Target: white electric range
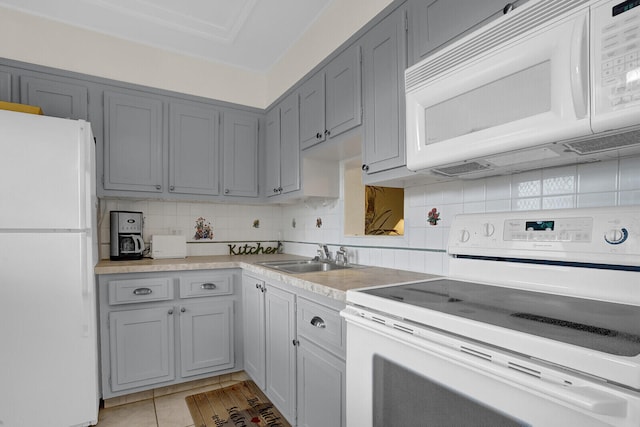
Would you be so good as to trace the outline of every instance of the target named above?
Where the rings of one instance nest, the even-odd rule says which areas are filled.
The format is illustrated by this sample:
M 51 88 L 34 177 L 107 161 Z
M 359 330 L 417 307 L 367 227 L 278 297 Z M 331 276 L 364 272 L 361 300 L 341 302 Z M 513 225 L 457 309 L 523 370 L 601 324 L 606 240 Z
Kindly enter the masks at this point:
M 347 426 L 556 426 L 640 426 L 640 207 L 605 208 L 459 215 L 452 225 L 448 247 L 450 262 L 448 278 L 363 289 L 346 293 L 348 306 L 342 313 L 347 322 Z

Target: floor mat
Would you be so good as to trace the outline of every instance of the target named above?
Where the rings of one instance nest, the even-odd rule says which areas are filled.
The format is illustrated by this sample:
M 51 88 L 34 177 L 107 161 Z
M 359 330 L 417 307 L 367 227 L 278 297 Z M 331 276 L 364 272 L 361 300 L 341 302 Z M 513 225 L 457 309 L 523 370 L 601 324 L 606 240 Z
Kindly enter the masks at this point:
M 238 427 L 242 426 L 251 427 L 291 427 L 287 421 L 252 381 L 245 381 L 228 387 L 188 396 L 185 399 L 193 420 L 196 427 Z

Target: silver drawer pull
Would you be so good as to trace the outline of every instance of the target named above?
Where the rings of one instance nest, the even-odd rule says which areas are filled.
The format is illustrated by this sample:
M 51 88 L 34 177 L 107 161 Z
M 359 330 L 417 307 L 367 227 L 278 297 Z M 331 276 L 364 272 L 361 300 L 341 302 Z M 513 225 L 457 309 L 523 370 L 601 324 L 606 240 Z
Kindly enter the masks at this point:
M 148 288 L 138 288 L 133 291 L 134 296 L 135 295 L 149 295 L 152 293 L 152 289 Z
M 323 319 L 317 316 L 315 316 L 311 319 L 310 324 L 318 328 L 326 328 L 326 325 Z
M 216 289 L 216 285 L 213 283 L 202 283 L 200 287 L 205 290 L 212 290 Z

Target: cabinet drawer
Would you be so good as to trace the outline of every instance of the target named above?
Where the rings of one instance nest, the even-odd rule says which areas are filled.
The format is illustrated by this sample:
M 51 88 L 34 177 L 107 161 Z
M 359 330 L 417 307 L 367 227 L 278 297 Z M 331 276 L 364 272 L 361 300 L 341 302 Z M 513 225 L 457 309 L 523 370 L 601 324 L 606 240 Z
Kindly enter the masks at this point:
M 180 298 L 188 298 L 229 295 L 233 293 L 233 275 L 228 273 L 210 273 L 206 274 L 180 277 Z
M 172 278 L 166 277 L 159 277 L 157 278 L 118 280 L 109 281 L 109 304 L 111 305 L 168 300 L 173 299 L 173 293 Z
M 297 327 L 298 335 L 308 338 L 309 340 L 343 358 L 345 354 L 345 334 L 346 330 L 338 311 L 300 297 L 298 300 L 297 313 Z

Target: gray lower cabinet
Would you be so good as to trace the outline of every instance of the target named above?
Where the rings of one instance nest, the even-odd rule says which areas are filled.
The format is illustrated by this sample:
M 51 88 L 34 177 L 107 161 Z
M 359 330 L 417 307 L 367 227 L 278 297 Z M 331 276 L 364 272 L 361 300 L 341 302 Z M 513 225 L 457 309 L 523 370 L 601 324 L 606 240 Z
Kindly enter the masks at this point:
M 343 303 L 303 291 L 289 292 L 285 287 L 253 273 L 244 272 L 243 278 L 244 346 L 244 370 L 265 392 L 267 396 L 292 425 L 312 427 L 319 426 L 344 427 L 346 418 L 345 403 L 345 357 L 346 327 L 338 311 L 344 307 Z
M 20 103 L 31 105 L 42 107 L 44 115 L 65 118 L 88 120 L 88 90 L 86 86 L 66 81 L 28 76 L 20 76 Z
M 175 380 L 174 353 L 174 306 L 164 306 L 152 308 L 121 311 L 109 313 L 110 370 L 110 388 L 113 392 Z
M 406 162 L 404 82 L 404 71 L 406 64 L 406 52 L 407 34 L 405 25 L 406 7 L 400 7 L 364 35 L 362 39 L 363 57 L 364 107 L 363 165 L 362 169 L 365 176 L 389 169 L 404 166 Z
M 410 0 L 411 29 L 410 34 L 410 48 L 411 64 L 415 64 L 440 48 L 458 38 L 469 30 L 473 29 L 494 18 L 501 16 L 503 8 L 510 2 L 506 0 L 477 0 L 472 2 L 465 0 Z M 522 1 L 510 3 L 524 3 Z
M 100 317 L 100 337 L 102 384 L 103 399 L 220 374 L 242 370 L 242 363 L 235 362 L 238 348 L 235 325 L 242 311 L 236 308 L 240 293 L 236 290 L 240 273 L 235 270 L 212 270 L 204 271 L 169 273 L 141 273 L 102 275 L 98 278 L 98 290 Z
M 296 334 L 295 327 L 295 294 L 280 289 L 268 284 L 265 293 L 265 305 L 266 381 L 265 393 L 286 419 L 295 425 L 296 413 L 296 385 L 295 381 L 296 363 L 295 338 Z
M 258 197 L 258 118 L 238 113 L 225 113 L 223 123 L 223 182 L 224 194 L 228 196 Z
M 169 104 L 169 192 L 173 193 L 190 194 L 219 195 L 219 180 L 220 170 L 219 166 L 220 152 L 220 113 L 214 109 L 194 104 L 176 103 Z
M 162 192 L 164 179 L 163 170 L 163 104 L 161 100 L 136 94 L 112 92 L 104 92 L 104 190 L 119 190 L 158 193 Z
M 345 361 L 346 329 L 344 321 L 339 314 L 339 310 L 345 307 L 343 302 L 324 300 L 332 305 L 319 304 L 316 299 L 306 295 L 297 298 L 297 334 L 298 338 L 297 355 L 297 422 L 299 427 L 322 427 L 327 426 L 346 427 L 346 366 Z
M 295 329 L 295 295 L 275 286 L 259 276 L 244 272 L 243 279 L 244 342 L 245 371 L 252 380 L 265 391 L 265 394 L 291 424 L 295 426 L 296 408 L 296 389 L 295 376 L 296 372 Z
M 255 382 L 257 386 L 264 390 L 266 388 L 265 337 L 264 315 L 265 309 L 264 299 L 265 281 L 259 277 L 244 273 L 242 281 L 243 327 L 244 359 L 244 368 L 249 377 Z
M 323 427 L 327 426 L 338 427 L 346 426 L 345 390 L 346 378 L 346 370 L 345 361 L 316 345 L 304 338 L 300 338 L 297 353 L 297 401 L 298 427 Z
M 267 112 L 266 119 L 266 151 L 265 155 L 266 173 L 266 194 L 269 198 L 300 190 L 300 151 L 299 128 L 299 116 L 298 93 L 293 92 L 279 104 Z
M 181 376 L 184 378 L 217 370 L 232 368 L 234 364 L 234 334 L 233 301 L 221 301 L 196 304 L 181 304 L 179 311 L 179 320 L 181 363 Z

